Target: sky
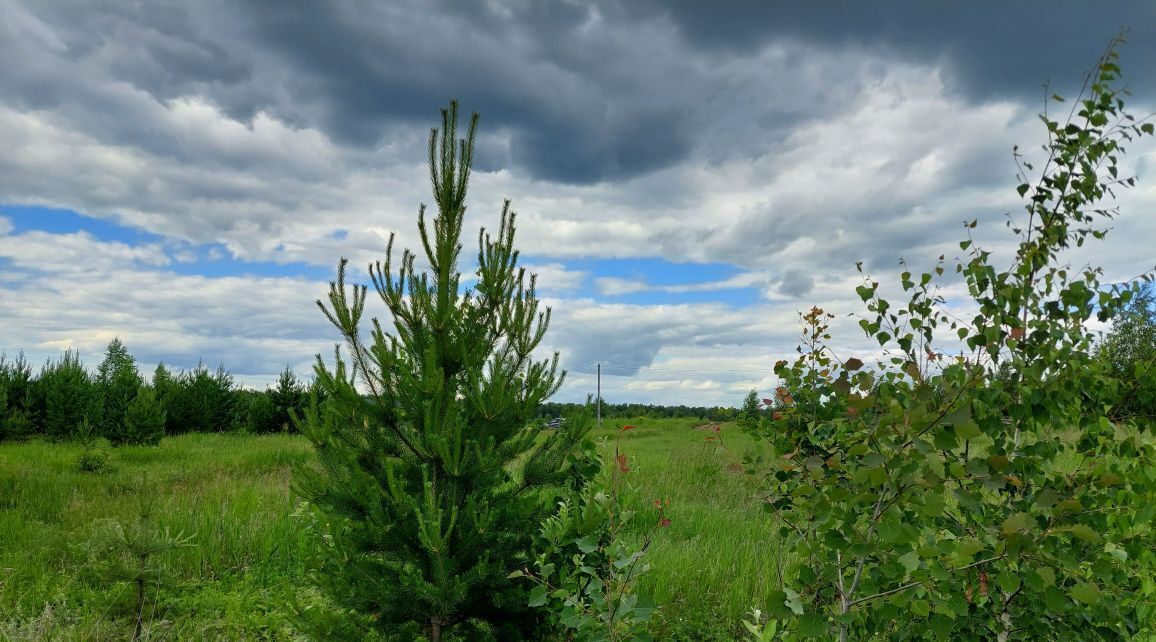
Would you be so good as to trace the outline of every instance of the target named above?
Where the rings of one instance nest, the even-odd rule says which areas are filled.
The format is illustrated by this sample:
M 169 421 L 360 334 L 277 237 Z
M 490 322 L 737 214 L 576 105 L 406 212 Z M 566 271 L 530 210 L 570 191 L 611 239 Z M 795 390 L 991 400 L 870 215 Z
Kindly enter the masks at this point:
M 73 347 L 94 368 L 111 338 L 122 339 L 145 371 L 162 361 L 174 369 L 221 363 L 244 385 L 263 389 L 286 365 L 307 376 L 318 353 L 328 357 L 339 336 L 316 307 L 342 256 L 358 267 L 383 258 L 388 236 L 397 233 L 397 247 L 415 247 L 417 207 L 432 202 L 425 157 L 427 136 L 451 97 L 481 116 L 464 239 L 468 258 L 479 226 L 495 228 L 506 197 L 518 214 L 517 246 L 554 318 L 542 350 L 559 352 L 568 376 L 556 400 L 579 401 L 595 390 L 595 366 L 602 364 L 602 395 L 609 402 L 738 406 L 748 390 L 774 387 L 773 363 L 794 354 L 801 311 L 817 305 L 836 314 L 833 344 L 842 357 L 879 355 L 857 328 L 856 262 L 890 289 L 903 261 L 921 271 L 959 256 L 964 221 L 977 220 L 976 239 L 1005 259 L 1014 241 L 1004 224 L 1022 210 L 1012 146 L 1033 158 L 1047 138 L 1037 116 L 1052 92 L 1072 96 L 1113 35 L 1129 29 L 1121 60 L 1134 114 L 1156 110 L 1156 3 L 1136 0 L 1109 3 L 841 1 L 814 3 L 658 1 L 299 1 L 77 2 L 0 0 L 0 351 L 39 363 Z M 1139 185 L 1120 196 L 1121 214 L 1107 240 L 1066 259 L 1104 266 L 1107 280 L 1132 278 L 1156 265 L 1156 146 L 1137 142 L 1122 163 Z M 967 310 L 960 284 L 947 279 L 941 290 L 950 303 Z M 387 309 L 370 305 L 369 313 L 389 322 Z

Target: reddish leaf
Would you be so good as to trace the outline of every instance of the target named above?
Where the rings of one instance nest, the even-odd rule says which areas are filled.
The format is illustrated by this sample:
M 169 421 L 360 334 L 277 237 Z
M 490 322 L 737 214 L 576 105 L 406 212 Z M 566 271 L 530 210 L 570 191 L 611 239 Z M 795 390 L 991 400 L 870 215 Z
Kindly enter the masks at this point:
M 857 358 L 852 357 L 845 362 L 844 366 L 846 370 L 851 371 L 855 371 L 861 369 L 864 365 L 863 361 Z
M 766 406 L 772 406 L 774 402 L 770 399 L 764 399 L 766 398 L 762 399 L 762 404 Z
M 621 472 L 629 472 L 630 470 L 628 463 L 627 456 L 620 454 L 616 456 L 616 460 L 618 467 Z
M 776 398 L 780 400 L 784 404 L 789 404 L 793 403 L 793 397 L 785 387 L 780 386 L 775 389 L 776 394 Z
M 659 522 L 660 526 L 664 528 L 668 527 L 671 523 L 672 523 L 670 519 L 665 517 L 662 517 Z
M 625 425 L 620 429 L 620 433 L 629 430 L 636 428 L 632 425 Z

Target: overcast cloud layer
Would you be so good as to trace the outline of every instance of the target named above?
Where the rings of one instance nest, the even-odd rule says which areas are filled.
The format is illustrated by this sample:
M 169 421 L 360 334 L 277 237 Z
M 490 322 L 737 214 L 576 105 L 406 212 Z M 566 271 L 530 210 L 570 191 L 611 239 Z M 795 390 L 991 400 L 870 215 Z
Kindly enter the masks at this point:
M 468 219 L 470 226 L 493 225 L 507 196 L 519 213 L 519 245 L 556 316 L 548 342 L 572 372 L 560 398 L 577 401 L 593 390 L 593 366 L 602 363 L 607 400 L 737 405 L 748 388 L 773 386 L 772 363 L 792 353 L 797 311 L 817 304 L 839 313 L 840 344 L 847 354 L 870 354 L 847 314 L 856 310 L 854 262 L 887 280 L 902 257 L 918 267 L 957 253 L 963 220 L 978 219 L 980 240 L 1006 249 L 1005 213 L 1018 211 L 1011 145 L 1038 150 L 1044 91 L 1072 94 L 1113 34 L 1131 27 L 1121 58 L 1135 114 L 1156 107 L 1156 4 L 1144 2 L 1036 4 L 887 2 L 827 4 L 821 13 L 802 3 L 732 2 L 225 2 L 141 3 L 113 0 L 0 2 L 0 351 L 25 351 L 36 363 L 73 346 L 94 366 L 109 339 L 120 335 L 144 366 L 224 362 L 246 385 L 264 386 L 287 364 L 303 371 L 336 337 L 314 306 L 340 255 L 359 265 L 380 257 L 390 232 L 412 247 L 418 203 L 428 200 L 425 140 L 450 96 L 483 115 Z M 1110 279 L 1133 276 L 1156 264 L 1152 146 L 1137 145 L 1125 165 L 1142 180 L 1121 202 L 1124 214 L 1108 242 L 1073 260 L 1105 264 Z

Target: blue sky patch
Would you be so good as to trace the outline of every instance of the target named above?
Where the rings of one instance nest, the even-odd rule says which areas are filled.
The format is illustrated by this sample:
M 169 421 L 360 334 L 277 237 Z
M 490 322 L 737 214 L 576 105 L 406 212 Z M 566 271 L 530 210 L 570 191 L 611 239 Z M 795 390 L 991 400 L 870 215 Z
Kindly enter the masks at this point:
M 162 241 L 163 237 L 142 230 L 120 225 L 111 221 L 84 215 L 73 210 L 32 205 L 0 204 L 0 215 L 8 219 L 13 225 L 13 235 L 31 231 L 41 231 L 56 234 L 73 234 L 83 230 L 101 241 L 112 242 L 121 242 L 131 245 Z
M 580 289 L 572 294 L 606 302 L 622 302 L 641 305 L 653 305 L 716 302 L 742 307 L 757 303 L 761 296 L 758 288 L 749 286 L 725 286 L 709 289 L 682 291 L 663 290 L 663 286 L 692 286 L 723 281 L 745 272 L 742 268 L 726 263 L 681 263 L 655 258 L 575 259 L 554 260 L 528 257 L 524 262 L 533 264 L 560 263 L 568 270 L 586 272 L 587 276 Z M 645 284 L 646 288 L 617 293 L 604 292 L 599 286 L 598 279 L 617 279 Z
M 280 263 L 272 261 L 246 261 L 234 257 L 223 243 L 204 244 L 195 249 L 196 261 L 174 261 L 166 268 L 175 273 L 185 275 L 199 275 L 212 278 L 219 277 L 242 276 L 305 278 L 317 280 L 331 280 L 335 274 L 335 268 L 312 265 L 302 262 Z
M 83 230 L 101 242 L 119 242 L 131 246 L 161 242 L 172 262 L 161 269 L 175 274 L 212 277 L 244 276 L 304 278 L 329 281 L 335 273 L 333 267 L 311 265 L 303 262 L 247 261 L 234 257 L 224 244 L 214 243 L 195 246 L 185 241 L 168 238 L 103 219 L 87 216 L 73 210 L 39 206 L 0 204 L 0 215 L 12 222 L 12 234 L 39 231 L 54 234 L 74 234 Z M 194 258 L 190 262 L 186 256 L 191 253 Z

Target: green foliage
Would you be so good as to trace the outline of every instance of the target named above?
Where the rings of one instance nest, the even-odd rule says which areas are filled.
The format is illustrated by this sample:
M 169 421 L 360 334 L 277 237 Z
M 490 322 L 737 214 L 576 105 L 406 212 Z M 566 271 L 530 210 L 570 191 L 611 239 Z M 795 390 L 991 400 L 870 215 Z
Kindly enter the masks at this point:
M 117 434 L 117 440 L 112 443 L 116 445 L 124 444 L 156 446 L 165 434 L 165 424 L 166 414 L 153 388 L 147 386 L 141 388 L 126 408 L 121 430 Z
M 1098 357 L 1107 364 L 1111 376 L 1122 383 L 1114 401 L 1110 414 L 1113 420 L 1132 419 L 1151 423 L 1156 421 L 1156 287 L 1149 284 L 1137 293 L 1113 322 L 1112 328 L 1097 350 Z
M 171 533 L 168 529 L 158 528 L 153 522 L 153 497 L 146 494 L 143 498 L 138 516 L 128 524 L 115 520 L 101 520 L 95 525 L 85 547 L 89 557 L 89 570 L 101 580 L 110 584 L 127 583 L 132 589 L 132 615 L 134 627 L 131 639 L 135 642 L 140 639 L 152 612 L 156 612 L 156 605 L 149 605 L 150 596 L 154 596 L 160 588 L 173 582 L 172 575 L 163 563 L 163 556 L 179 548 L 193 546 L 193 537 L 182 533 Z
M 247 430 L 254 433 L 295 432 L 294 417 L 299 417 L 304 411 L 310 394 L 298 380 L 290 368 L 286 367 L 280 374 L 276 386 L 269 388 L 262 392 L 252 392 L 244 393 L 245 417 L 245 425 Z
M 759 395 L 757 391 L 752 389 L 746 396 L 738 418 L 738 423 L 743 429 L 752 432 L 759 430 L 761 414 Z
M 406 250 L 395 267 L 391 241 L 386 261 L 369 266 L 373 285 L 392 316 L 393 334 L 374 319 L 367 340 L 360 334 L 367 286 L 346 287 L 344 259 L 326 305 L 317 303 L 344 338 L 349 357 L 337 354 L 332 370 L 318 358 L 316 377 L 328 400 L 309 409 L 300 427 L 316 448 L 319 466 L 301 471 L 300 490 L 326 514 L 331 540 L 318 579 L 336 604 L 367 616 L 383 633 L 416 624 L 435 642 L 455 628 L 488 621 L 499 639 L 512 640 L 535 630 L 534 613 L 526 606 L 525 589 L 506 577 L 524 563 L 537 526 L 551 513 L 559 489 L 584 484 L 580 452 L 587 428 L 575 425 L 540 433 L 532 420 L 539 406 L 562 383 L 556 360 L 536 361 L 531 356 L 546 332 L 550 311 L 539 312 L 534 279 L 517 266 L 518 253 L 514 249 L 514 214 L 505 205 L 496 237 L 480 232 L 475 287 L 463 292 L 458 262 L 477 115 L 473 116 L 465 139 L 456 140 L 457 104 L 443 111 L 443 128 L 430 133 L 429 160 L 437 213 L 430 229 L 422 207 L 417 225 L 430 271 L 418 272 L 414 254 Z
M 107 452 L 99 448 L 97 429 L 86 417 L 76 428 L 74 435 L 84 450 L 77 459 L 76 467 L 80 472 L 98 474 L 109 472 L 112 468 Z
M 277 432 L 279 428 L 277 409 L 268 392 L 257 392 L 253 391 L 243 393 L 246 406 L 246 430 L 251 433 L 262 434 Z
M 713 407 L 676 405 L 662 405 L 635 403 L 609 403 L 604 399 L 601 406 L 603 419 L 630 419 L 642 417 L 655 419 L 660 418 L 690 418 L 718 420 L 724 420 L 730 408 L 717 406 Z M 585 404 L 562 402 L 544 402 L 540 407 L 537 416 L 543 418 L 552 418 L 565 416 L 575 412 L 581 412 Z
M 164 363 L 160 361 L 154 370 L 151 384 L 159 401 L 163 404 L 170 393 L 176 384 L 171 373 Z
M 167 414 L 166 429 L 167 434 L 179 434 L 187 432 L 224 432 L 238 425 L 239 399 L 232 376 L 221 365 L 212 374 L 201 362 L 195 369 L 181 374 L 163 395 L 164 407 Z
M 99 366 L 95 380 L 100 410 L 99 419 L 100 431 L 115 445 L 127 442 L 125 419 L 129 407 L 142 385 L 142 379 L 136 367 L 135 361 L 124 344 L 118 338 L 114 338 L 107 346 L 105 358 Z
M 71 438 L 82 421 L 88 420 L 95 423 L 97 419 L 99 399 L 98 392 L 87 371 L 81 362 L 78 353 L 70 350 L 65 352 L 58 361 L 49 361 L 42 369 L 37 382 L 42 401 L 45 435 L 52 439 L 59 440 Z
M 8 360 L 4 354 L 0 353 L 0 427 L 0 440 L 25 438 L 32 435 L 36 430 L 34 418 L 35 406 L 34 383 L 31 366 L 24 357 L 23 353 L 18 354 L 15 360 Z
M 550 626 L 567 633 L 567 639 L 590 641 L 650 640 L 649 626 L 655 607 L 653 600 L 638 593 L 637 579 L 650 568 L 643 558 L 656 532 L 670 524 L 664 513 L 665 503 L 656 500 L 657 516 L 641 542 L 628 541 L 623 535 L 630 522 L 637 517 L 635 511 L 625 508 L 621 496 L 624 490 L 626 474 L 630 472 L 627 456 L 620 449 L 621 434 L 635 427 L 626 426 L 619 430 L 607 489 L 591 485 L 575 492 L 558 503 L 558 511 L 543 522 L 534 549 L 534 565 L 511 573 L 510 578 L 526 578 L 536 584 L 529 597 L 529 604 L 546 612 Z M 590 458 L 591 465 L 602 468 L 601 458 Z
M 195 547 L 181 547 L 151 556 L 148 562 L 164 581 L 148 586 L 143 639 L 192 640 L 299 640 L 305 637 L 292 623 L 290 602 L 325 607 L 324 598 L 308 587 L 311 514 L 289 488 L 290 470 L 313 457 L 308 441 L 296 436 L 225 434 L 188 434 L 163 440 L 158 447 L 103 448 L 113 465 L 98 475 L 77 470 L 86 448 L 78 442 L 49 443 L 42 440 L 0 444 L 0 628 L 1 640 L 130 640 L 135 626 L 137 588 L 124 573 L 104 573 L 108 565 L 135 565 L 119 541 L 121 533 L 131 538 L 140 525 L 152 538 L 179 533 L 194 534 Z M 141 525 L 141 504 L 149 509 L 147 523 Z
M 280 374 L 276 387 L 271 389 L 267 393 L 272 409 L 272 416 L 269 426 L 271 430 L 281 432 L 295 431 L 294 419 L 304 412 L 309 394 L 290 368 L 286 367 Z
M 1035 167 L 1024 161 L 1019 194 L 1026 199 L 1026 221 L 1008 223 L 1019 239 L 1015 260 L 1004 270 L 970 238 L 960 244 L 969 254 L 956 265 L 978 310 L 969 321 L 948 314 L 934 284 L 944 265 L 916 277 L 905 269 L 899 283 L 910 299 L 897 306 L 881 296 L 878 283 L 866 278 L 858 291 L 869 311 L 859 325 L 888 352 L 870 369 L 857 359 L 840 360 L 829 350 L 822 310 L 807 317 L 807 341 L 797 362 L 778 366 L 789 412 L 799 423 L 780 449 L 784 462 L 772 471 L 770 501 L 783 521 L 782 532 L 799 559 L 784 565 L 782 589 L 766 608 L 771 619 L 782 622 L 785 638 L 871 639 L 1128 640 L 1154 633 L 1156 480 L 1152 433 L 1112 422 L 1108 412 L 1121 384 L 1095 355 L 1089 320 L 1110 318 L 1129 300 L 1131 288 L 1102 288 L 1098 268 L 1072 269 L 1060 262 L 1064 250 L 1106 235 L 1095 224 L 1118 213 L 1103 202 L 1134 179 L 1118 176 L 1117 162 L 1125 142 L 1153 131 L 1124 112 L 1114 41 L 1064 123 L 1042 116 L 1048 133 L 1047 156 L 1034 183 L 1025 178 Z M 948 357 L 940 347 L 944 331 L 967 347 L 959 357 Z
M 797 351 L 799 356 L 790 368 L 785 360 L 775 364 L 775 372 L 781 383 L 771 401 L 772 415 L 769 431 L 772 442 L 780 452 L 825 458 L 828 454 L 824 445 L 831 437 L 832 421 L 847 412 L 847 405 L 839 391 L 848 389 L 852 376 L 868 388 L 873 384 L 872 375 L 869 371 L 858 372 L 862 362 L 850 361 L 841 378 L 830 377 L 835 360 L 823 347 L 830 338 L 828 322 L 834 315 L 816 307 L 800 314 L 803 330 Z
M 100 450 L 84 450 L 77 459 L 76 467 L 79 471 L 85 473 L 101 474 L 107 472 L 111 467 L 110 461 L 107 453 Z

